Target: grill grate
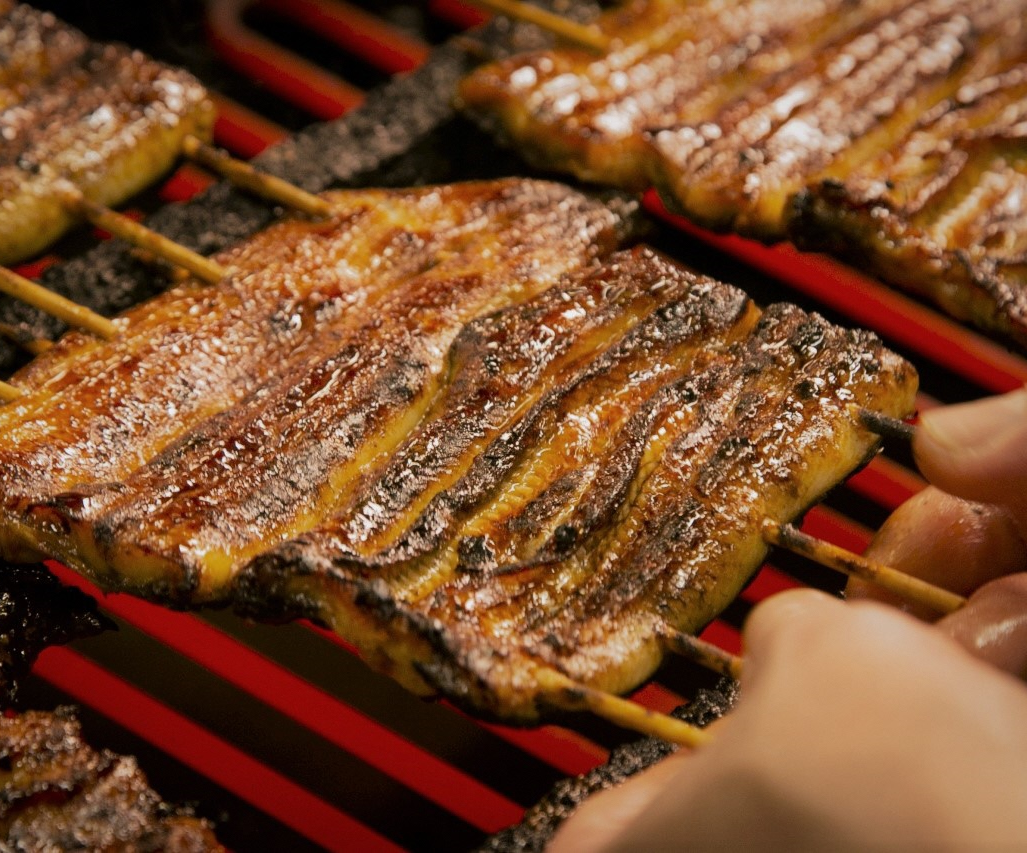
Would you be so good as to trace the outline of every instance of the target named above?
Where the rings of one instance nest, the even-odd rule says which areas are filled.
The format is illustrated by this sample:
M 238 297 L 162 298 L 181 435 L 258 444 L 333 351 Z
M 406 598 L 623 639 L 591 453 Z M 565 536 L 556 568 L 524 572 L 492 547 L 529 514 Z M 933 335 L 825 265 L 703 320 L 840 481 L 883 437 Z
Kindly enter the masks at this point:
M 100 598 L 120 630 L 44 652 L 20 699 L 26 707 L 50 707 L 69 700 L 81 706 L 85 733 L 95 744 L 137 755 L 153 784 L 168 799 L 191 803 L 219 824 L 219 836 L 232 849 L 456 850 L 470 848 L 513 821 L 560 777 L 594 768 L 626 735 L 597 720 L 575 719 L 575 731 L 551 725 L 524 732 L 474 721 L 445 704 L 425 704 L 365 667 L 344 643 L 311 625 L 252 626 L 225 612 L 177 613 L 120 594 Z M 132 4 L 132 13 L 101 4 L 41 3 L 97 38 L 120 38 L 196 72 L 218 95 L 217 142 L 238 156 L 251 157 L 311 121 L 337 118 L 363 102 L 366 90 L 431 61 L 431 47 L 484 17 L 458 0 L 440 0 L 419 4 L 286 0 L 181 0 L 173 3 Z M 1015 388 L 1027 381 L 1027 362 L 911 300 L 823 258 L 706 233 L 666 214 L 651 193 L 644 203 L 664 225 L 653 240 L 659 248 L 712 275 L 739 284 L 761 301 L 786 299 L 823 312 L 836 322 L 871 327 L 922 370 L 921 408 Z M 858 552 L 889 511 L 923 485 L 900 450 L 897 456 L 879 458 L 806 518 L 805 530 Z M 775 556 L 733 606 L 704 635 L 730 651 L 739 651 L 739 627 L 755 601 L 798 583 L 838 590 L 840 579 L 788 555 Z M 652 708 L 668 710 L 715 678 L 681 660 L 673 660 L 635 698 Z M 209 175 L 185 165 L 160 187 L 136 200 L 136 214 L 145 215 L 166 202 L 188 199 L 213 183 Z M 428 151 L 416 150 L 358 181 L 444 180 L 449 177 Z M 488 160 L 490 168 L 526 171 L 458 121 L 450 139 L 466 140 L 469 174 Z M 21 270 L 35 276 L 57 258 L 81 253 L 98 237 L 79 234 L 60 243 L 54 255 Z M 51 566 L 62 581 L 100 597 L 99 591 L 66 568 Z

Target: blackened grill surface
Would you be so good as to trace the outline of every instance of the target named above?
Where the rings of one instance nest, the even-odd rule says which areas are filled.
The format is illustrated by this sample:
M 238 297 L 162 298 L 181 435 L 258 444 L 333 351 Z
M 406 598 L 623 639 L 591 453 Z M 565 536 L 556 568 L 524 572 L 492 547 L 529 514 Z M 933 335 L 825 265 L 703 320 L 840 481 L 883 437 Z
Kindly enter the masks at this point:
M 480 849 L 481 853 L 541 853 L 562 823 L 590 796 L 619 784 L 647 769 L 674 752 L 675 747 L 654 738 L 648 738 L 616 748 L 607 763 L 587 773 L 561 781 L 544 797 L 527 811 L 521 822 L 491 837 Z M 694 725 L 704 727 L 729 711 L 737 699 L 738 683 L 725 679 L 712 689 L 701 689 L 690 704 L 676 710 L 673 715 Z

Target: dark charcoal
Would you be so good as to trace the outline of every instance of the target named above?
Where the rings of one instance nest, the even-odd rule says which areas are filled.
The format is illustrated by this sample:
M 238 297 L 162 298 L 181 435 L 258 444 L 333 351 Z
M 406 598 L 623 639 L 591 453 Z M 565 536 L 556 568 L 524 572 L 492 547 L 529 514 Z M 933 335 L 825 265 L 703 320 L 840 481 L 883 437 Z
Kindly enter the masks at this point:
M 561 824 L 591 795 L 609 788 L 650 767 L 670 754 L 674 748 L 663 740 L 647 738 L 615 749 L 607 763 L 583 775 L 561 781 L 541 800 L 527 811 L 521 822 L 493 836 L 479 850 L 491 853 L 532 853 L 543 850 Z M 733 705 L 737 697 L 737 683 L 724 678 L 714 690 L 700 690 L 692 702 L 675 710 L 673 715 L 697 726 L 704 726 L 724 715 Z
M 11 706 L 15 699 L 19 680 L 26 675 L 40 652 L 47 647 L 94 635 L 114 627 L 114 623 L 98 612 L 96 602 L 89 596 L 72 587 L 66 587 L 42 565 L 13 565 L 0 563 L 0 700 L 5 708 Z

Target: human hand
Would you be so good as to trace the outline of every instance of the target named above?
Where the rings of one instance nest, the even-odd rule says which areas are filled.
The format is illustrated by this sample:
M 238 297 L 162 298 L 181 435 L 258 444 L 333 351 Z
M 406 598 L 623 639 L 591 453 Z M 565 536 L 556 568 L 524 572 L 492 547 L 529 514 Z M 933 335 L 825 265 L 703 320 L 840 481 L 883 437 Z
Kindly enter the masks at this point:
M 1021 675 L 1027 675 L 1023 633 L 1027 630 L 1027 575 L 1016 575 L 1027 571 L 1027 388 L 1006 395 L 924 413 L 914 441 L 914 454 L 923 473 L 934 484 L 901 506 L 882 527 L 867 550 L 868 557 L 971 598 L 966 607 L 940 621 L 937 626 L 984 660 Z M 886 600 L 923 618 L 934 618 L 938 615 L 906 603 L 871 585 L 853 579 L 847 589 L 848 597 Z
M 845 604 L 808 589 L 778 595 L 756 607 L 745 629 L 746 664 L 739 707 L 716 725 L 713 742 L 692 754 L 680 753 L 636 778 L 587 802 L 557 835 L 551 848 L 554 853 L 582 850 L 760 849 L 765 851 L 899 849 L 1025 849 L 1027 837 L 1027 689 L 1018 680 L 978 662 L 947 637 L 905 615 L 873 602 Z

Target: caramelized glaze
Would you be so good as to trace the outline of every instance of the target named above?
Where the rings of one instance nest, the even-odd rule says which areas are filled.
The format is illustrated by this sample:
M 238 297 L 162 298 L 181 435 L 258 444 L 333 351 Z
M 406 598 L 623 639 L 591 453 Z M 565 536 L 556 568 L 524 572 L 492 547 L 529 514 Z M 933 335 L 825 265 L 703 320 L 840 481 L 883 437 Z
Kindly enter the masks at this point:
M 698 630 L 732 599 L 763 560 L 761 520 L 790 521 L 873 453 L 878 441 L 852 412 L 853 404 L 898 417 L 912 409 L 916 372 L 867 333 L 845 331 L 789 305 L 759 310 L 739 290 L 694 274 L 645 247 L 617 251 L 632 224 L 631 213 L 555 183 L 511 180 L 404 191 L 331 194 L 339 214 L 327 223 L 282 222 L 221 258 L 234 275 L 211 289 L 188 283 L 121 318 L 123 336 L 106 343 L 71 334 L 16 378 L 31 393 L 0 412 L 8 440 L 0 451 L 1 541 L 9 556 L 57 556 L 105 584 L 184 606 L 226 600 L 257 618 L 313 616 L 362 649 L 372 663 L 420 693 L 439 692 L 478 712 L 526 723 L 545 711 L 541 667 L 607 690 L 626 691 L 648 676 L 662 658 L 664 632 Z
M 611 52 L 599 58 L 579 49 L 555 49 L 517 56 L 485 66 L 471 74 L 461 85 L 458 98 L 465 109 L 516 146 L 528 159 L 547 167 L 568 171 L 583 179 L 642 190 L 652 179 L 652 158 L 644 137 L 647 132 L 689 124 L 705 129 L 721 109 L 784 70 L 813 56 L 838 35 L 903 6 L 901 0 L 785 0 L 713 0 L 699 3 L 692 0 L 634 0 L 602 15 L 596 24 L 614 40 Z
M 89 44 L 83 35 L 47 14 L 17 5 L 0 18 L 0 218 L 0 263 L 10 264 L 40 251 L 76 222 L 60 199 L 58 181 L 68 180 L 92 200 L 111 206 L 123 201 L 166 172 L 179 156 L 181 141 L 188 133 L 208 138 L 213 124 L 213 107 L 200 83 L 187 72 L 169 67 L 119 45 Z
M 851 403 L 900 415 L 911 409 L 916 373 L 867 333 L 845 332 L 790 305 L 771 306 L 762 316 L 737 290 L 697 277 L 642 249 L 616 256 L 570 290 L 553 291 L 475 324 L 454 348 L 452 375 L 436 406 L 381 469 L 361 483 L 343 511 L 311 531 L 257 557 L 239 576 L 237 599 L 248 612 L 314 616 L 360 647 L 368 660 L 419 693 L 439 693 L 478 713 L 525 723 L 545 711 L 545 692 L 533 673 L 551 667 L 589 685 L 620 693 L 648 678 L 665 653 L 661 637 L 670 630 L 698 631 L 736 595 L 767 553 L 759 532 L 762 519 L 794 518 L 870 455 L 878 442 L 852 415 Z M 509 332 L 526 322 L 537 324 L 563 299 L 572 308 L 591 289 L 589 321 L 562 325 L 548 352 L 531 350 L 532 393 L 524 397 L 525 338 Z M 496 383 L 513 387 L 496 400 L 500 419 L 480 400 L 492 400 Z M 592 339 L 590 355 L 578 362 L 566 356 Z M 474 345 L 476 358 L 459 350 Z
M 790 230 L 797 244 L 854 259 L 885 280 L 931 299 L 950 313 L 1027 346 L 1027 65 L 1020 65 L 1009 71 L 965 86 L 922 117 L 914 128 L 850 175 L 814 184 L 796 200 Z
M 188 599 L 223 598 L 232 572 L 253 552 L 311 526 L 369 463 L 390 450 L 421 415 L 440 383 L 449 345 L 466 322 L 554 284 L 561 275 L 612 249 L 628 224 L 601 202 L 556 184 L 513 180 L 394 192 L 358 191 L 329 195 L 340 211 L 328 223 L 289 222 L 274 226 L 220 259 L 235 274 L 212 289 L 192 282 L 134 310 L 120 320 L 126 334 L 106 344 L 74 334 L 13 380 L 33 392 L 0 412 L 0 424 L 10 423 L 0 461 L 9 556 L 41 549 L 95 573 L 107 583 Z
M 969 84 L 1027 55 L 1027 7 L 1022 0 L 921 0 L 846 35 L 807 60 L 770 79 L 757 81 L 750 91 L 711 115 L 704 124 L 692 123 L 653 134 L 655 157 L 654 181 L 673 206 L 701 224 L 718 229 L 729 229 L 770 241 L 785 237 L 788 202 L 810 182 L 845 176 L 905 135 L 924 113 Z

